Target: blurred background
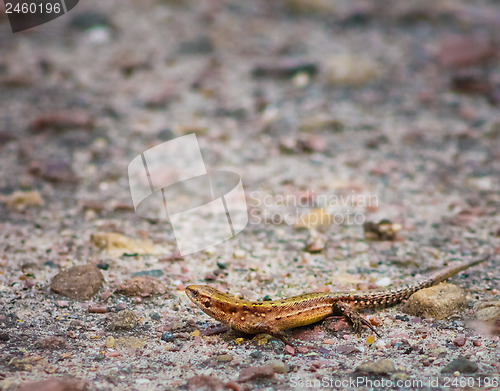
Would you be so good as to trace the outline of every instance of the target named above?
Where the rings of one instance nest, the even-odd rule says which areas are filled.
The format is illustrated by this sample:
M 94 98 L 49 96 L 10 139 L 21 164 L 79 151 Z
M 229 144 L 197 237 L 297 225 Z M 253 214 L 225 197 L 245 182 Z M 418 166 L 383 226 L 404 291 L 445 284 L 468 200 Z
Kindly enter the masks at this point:
M 424 220 L 442 219 L 442 211 L 479 204 L 477 191 L 487 191 L 492 203 L 499 188 L 500 128 L 498 110 L 500 99 L 499 40 L 500 8 L 497 1 L 478 1 L 472 6 L 468 1 L 390 1 L 294 0 L 241 2 L 237 1 L 88 1 L 81 2 L 65 15 L 33 29 L 12 34 L 5 12 L 0 14 L 0 191 L 3 195 L 2 214 L 9 213 L 8 195 L 16 191 L 36 190 L 34 203 L 72 217 L 70 225 L 102 215 L 136 222 L 126 176 L 129 161 L 144 150 L 172 138 L 196 132 L 207 168 L 230 170 L 241 174 L 250 202 L 254 194 L 289 194 L 307 198 L 312 194 L 375 193 L 387 208 L 379 216 L 403 220 L 408 216 L 407 205 L 419 205 Z M 439 200 L 443 192 L 461 200 Z M 378 206 L 365 209 L 377 219 Z M 141 219 L 145 231 L 151 228 Z
M 499 55 L 500 8 L 498 2 L 483 0 L 471 5 L 466 1 L 330 1 L 326 0 L 238 1 L 88 1 L 82 2 L 65 15 L 33 29 L 12 34 L 5 12 L 0 14 L 0 186 L 2 215 L 17 210 L 9 206 L 10 193 L 35 190 L 33 201 L 10 199 L 10 204 L 27 202 L 70 217 L 69 225 L 105 216 L 114 218 L 114 227 L 139 220 L 146 231 L 152 228 L 133 213 L 126 171 L 130 160 L 144 150 L 172 138 L 196 132 L 206 164 L 210 169 L 227 169 L 241 174 L 250 202 L 252 194 L 290 194 L 306 198 L 313 194 L 368 192 L 377 196 L 388 209 L 381 212 L 376 206 L 363 210 L 374 217 L 404 219 L 417 214 L 424 220 L 411 223 L 428 225 L 441 220 L 445 211 L 476 207 L 485 199 L 496 205 L 500 188 Z M 442 200 L 440 194 L 448 194 L 452 199 Z M 410 213 L 406 207 L 421 208 Z

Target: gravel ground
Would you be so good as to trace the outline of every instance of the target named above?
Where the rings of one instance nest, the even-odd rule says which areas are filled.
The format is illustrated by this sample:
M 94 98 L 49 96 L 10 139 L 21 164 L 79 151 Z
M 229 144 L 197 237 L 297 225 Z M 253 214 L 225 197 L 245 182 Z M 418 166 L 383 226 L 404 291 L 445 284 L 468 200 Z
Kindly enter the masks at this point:
M 498 257 L 500 253 L 500 7 L 497 1 L 400 1 L 284 0 L 269 2 L 143 0 L 136 2 L 86 0 L 65 16 L 30 31 L 12 34 L 4 12 L 0 18 L 0 390 L 42 389 L 38 381 L 48 380 L 47 389 L 79 390 L 290 389 L 383 389 L 498 388 L 500 368 L 500 313 Z M 206 284 L 250 300 L 287 297 L 311 291 L 363 290 L 413 281 L 454 262 L 470 260 L 481 253 L 492 253 L 492 260 L 453 277 L 450 282 L 464 290 L 468 306 L 441 321 L 403 313 L 403 306 L 365 313 L 383 337 L 374 337 L 368 329 L 357 336 L 343 320 L 334 319 L 288 332 L 296 344 L 293 349 L 270 337 L 217 332 L 217 323 L 188 301 L 183 291 L 188 284 Z M 235 172 L 241 175 L 249 207 L 249 225 L 233 239 L 191 255 L 180 256 L 171 226 L 159 218 L 141 218 L 134 211 L 127 179 L 128 162 L 143 151 L 162 142 L 195 132 L 207 167 Z M 397 233 L 373 240 L 363 223 L 385 220 Z

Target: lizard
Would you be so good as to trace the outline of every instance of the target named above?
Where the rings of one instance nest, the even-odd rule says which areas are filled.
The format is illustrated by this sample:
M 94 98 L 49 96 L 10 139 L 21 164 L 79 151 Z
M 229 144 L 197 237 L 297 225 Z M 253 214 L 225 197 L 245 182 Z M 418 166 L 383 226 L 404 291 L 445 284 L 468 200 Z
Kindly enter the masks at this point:
M 289 298 L 270 301 L 256 301 L 242 300 L 207 285 L 190 285 L 185 288 L 185 293 L 192 302 L 208 315 L 235 330 L 248 334 L 255 334 L 264 333 L 269 334 L 283 341 L 287 345 L 291 345 L 282 332 L 286 330 L 318 322 L 329 316 L 336 315 L 344 316 L 349 320 L 356 332 L 360 332 L 363 325 L 367 326 L 380 338 L 380 334 L 373 328 L 370 322 L 360 315 L 358 310 L 373 308 L 382 308 L 395 305 L 407 299 L 417 291 L 437 284 L 462 271 L 489 259 L 491 255 L 485 255 L 472 261 L 449 266 L 432 274 L 420 282 L 398 286 L 394 288 L 367 290 L 368 291 L 318 292 L 307 293 Z

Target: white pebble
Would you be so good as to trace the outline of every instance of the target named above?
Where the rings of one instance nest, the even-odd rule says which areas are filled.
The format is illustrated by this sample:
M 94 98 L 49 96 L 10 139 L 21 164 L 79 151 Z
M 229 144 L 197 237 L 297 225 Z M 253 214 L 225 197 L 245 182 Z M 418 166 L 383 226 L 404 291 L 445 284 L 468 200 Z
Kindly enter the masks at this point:
M 246 252 L 243 250 L 239 249 L 235 251 L 233 255 L 234 257 L 234 258 L 238 259 L 242 259 L 246 257 Z
M 388 277 L 383 277 L 375 282 L 375 285 L 379 287 L 384 287 L 388 286 L 392 284 L 392 280 Z
M 380 339 L 376 341 L 374 345 L 378 348 L 381 349 L 386 349 L 387 347 L 387 343 L 384 339 Z

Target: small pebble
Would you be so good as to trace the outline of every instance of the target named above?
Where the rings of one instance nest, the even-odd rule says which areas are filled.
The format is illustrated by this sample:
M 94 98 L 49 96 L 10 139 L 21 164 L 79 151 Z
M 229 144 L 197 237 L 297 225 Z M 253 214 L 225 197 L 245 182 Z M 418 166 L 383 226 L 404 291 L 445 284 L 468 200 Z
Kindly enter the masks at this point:
M 210 273 L 205 274 L 204 279 L 207 281 L 213 281 L 217 279 L 217 276 L 212 272 L 208 272 Z
M 112 336 L 108 336 L 105 341 L 105 344 L 107 348 L 113 348 L 115 345 L 115 338 Z
M 51 285 L 51 290 L 56 293 L 69 298 L 77 300 L 88 300 L 96 294 L 102 286 L 104 278 L 100 271 L 93 264 L 86 264 L 88 265 L 75 266 L 60 272 L 53 279 Z
M 261 366 L 255 367 L 250 367 L 241 369 L 238 378 L 238 382 L 246 382 L 250 380 L 268 378 L 273 378 L 275 371 L 271 365 L 265 365 Z
M 325 247 L 325 239 L 317 236 L 313 238 L 306 244 L 305 251 L 309 252 L 310 253 L 318 253 L 322 251 Z
M 289 367 L 288 364 L 280 360 L 272 360 L 267 363 L 273 367 L 275 373 L 286 373 L 289 371 Z
M 292 346 L 288 345 L 286 345 L 285 348 L 285 352 L 289 353 L 291 355 L 295 355 L 295 350 Z
M 101 299 L 104 301 L 106 301 L 108 298 L 112 296 L 112 292 L 108 290 L 105 290 L 101 295 Z
M 443 373 L 457 373 L 455 372 L 464 373 L 475 373 L 478 369 L 478 365 L 474 362 L 464 357 L 458 357 L 446 365 L 441 371 Z M 446 349 L 445 352 L 446 354 Z
M 93 304 L 95 305 L 90 305 L 88 308 L 88 312 L 91 313 L 107 313 L 107 306 L 97 305 Z
M 107 263 L 98 263 L 97 266 L 98 269 L 104 270 L 108 270 L 109 266 L 109 264 Z
M 168 331 L 163 333 L 162 332 L 161 339 L 162 340 L 166 342 L 170 342 L 174 341 L 175 337 L 173 333 Z
M 118 312 L 116 316 L 111 323 L 110 327 L 113 330 L 121 329 L 126 330 L 130 330 L 134 328 L 137 324 L 138 319 L 136 314 L 133 311 L 125 309 L 125 310 Z
M 374 326 L 380 326 L 383 322 L 384 321 L 380 318 L 376 316 L 371 316 L 369 319 L 370 323 Z
M 217 361 L 220 362 L 229 362 L 233 360 L 233 357 L 229 354 L 225 354 L 217 356 Z
M 388 347 L 388 344 L 382 339 L 380 339 L 375 342 L 375 345 L 377 348 L 384 349 Z
M 466 338 L 462 336 L 460 337 L 458 337 L 453 340 L 453 344 L 458 347 L 460 347 L 464 346 L 466 342 Z
M 386 287 L 392 284 L 393 283 L 391 279 L 392 278 L 387 277 L 383 277 L 375 282 L 375 285 L 378 287 Z
M 227 268 L 227 264 L 224 262 L 220 262 L 220 261 L 216 263 L 218 268 L 223 270 Z
M 161 320 L 161 315 L 155 312 L 156 313 L 152 313 L 150 316 L 152 320 L 157 321 Z
M 310 75 L 304 72 L 300 72 L 295 75 L 292 80 L 293 80 L 294 85 L 297 87 L 302 88 L 308 85 L 310 81 Z
M 381 359 L 379 360 L 371 361 L 364 363 L 360 365 L 356 368 L 356 372 L 364 373 L 368 374 L 383 375 L 392 373 L 396 372 L 396 367 L 393 361 L 389 359 Z
M 260 351 L 256 350 L 250 353 L 250 357 L 254 359 L 258 359 L 261 358 L 262 354 L 262 352 Z
M 246 257 L 246 252 L 243 250 L 239 249 L 235 251 L 233 255 L 234 257 L 234 258 L 238 259 L 242 259 Z

